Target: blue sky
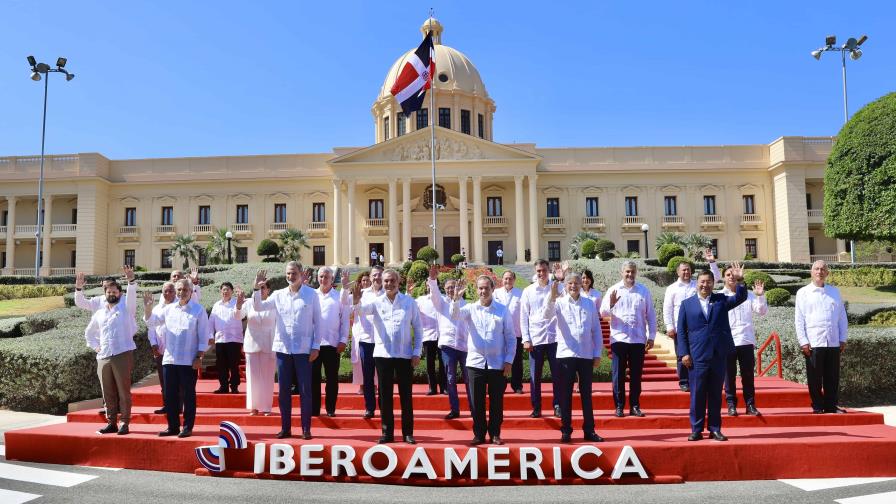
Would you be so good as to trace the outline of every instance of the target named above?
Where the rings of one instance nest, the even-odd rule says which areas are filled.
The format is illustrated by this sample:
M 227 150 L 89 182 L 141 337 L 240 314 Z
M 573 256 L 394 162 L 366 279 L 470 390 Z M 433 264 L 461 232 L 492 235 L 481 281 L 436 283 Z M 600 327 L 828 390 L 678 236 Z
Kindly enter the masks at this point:
M 495 140 L 501 142 L 534 142 L 541 147 L 660 145 L 701 145 L 767 143 L 782 135 L 832 135 L 843 123 L 839 54 L 827 53 L 817 62 L 808 53 L 822 44 L 826 34 L 836 34 L 839 40 L 868 33 L 864 57 L 848 64 L 850 111 L 896 88 L 896 2 L 757 1 L 607 2 L 337 2 L 133 1 L 125 2 L 0 0 L 0 156 L 39 154 L 42 84 L 30 81 L 26 55 L 51 63 L 65 55 L 77 77 L 67 84 L 59 75 L 51 75 L 47 135 L 47 153 L 99 152 L 113 159 L 151 157 L 330 152 L 334 146 L 364 146 L 374 141 L 370 108 L 394 59 L 419 43 L 419 29 L 431 6 L 445 27 L 443 42 L 465 53 L 476 65 L 496 105 Z

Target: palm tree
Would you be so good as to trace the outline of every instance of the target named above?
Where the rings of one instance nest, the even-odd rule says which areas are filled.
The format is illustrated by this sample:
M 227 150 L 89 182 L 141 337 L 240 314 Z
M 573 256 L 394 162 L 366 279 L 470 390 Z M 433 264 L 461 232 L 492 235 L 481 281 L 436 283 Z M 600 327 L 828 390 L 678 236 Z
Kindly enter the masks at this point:
M 170 250 L 172 256 L 179 256 L 183 261 L 183 269 L 188 269 L 191 260 L 195 263 L 197 262 L 198 246 L 194 237 L 187 234 L 176 236 Z
M 686 247 L 685 240 L 685 236 L 679 233 L 670 232 L 666 231 L 659 234 L 656 239 L 655 244 L 656 250 L 659 250 L 663 245 L 670 244 L 680 245 L 683 249 Z
M 579 231 L 570 242 L 568 250 L 568 256 L 573 259 L 579 259 L 580 257 L 581 247 L 582 243 L 589 239 L 597 241 L 601 238 L 597 233 L 589 231 Z
M 214 264 L 222 264 L 227 262 L 228 254 L 228 241 L 226 236 L 227 230 L 223 228 L 215 228 L 212 233 L 209 242 L 206 246 L 206 253 L 209 263 Z M 239 239 L 233 238 L 230 241 L 232 246 L 240 243 Z
M 281 233 L 280 238 L 280 250 L 281 260 L 286 261 L 297 261 L 301 260 L 301 252 L 303 248 L 310 249 L 307 236 L 304 231 L 293 228 L 288 228 Z
M 692 233 L 684 237 L 684 247 L 688 257 L 698 260 L 702 259 L 704 250 L 712 247 L 712 239 L 705 235 L 698 233 Z

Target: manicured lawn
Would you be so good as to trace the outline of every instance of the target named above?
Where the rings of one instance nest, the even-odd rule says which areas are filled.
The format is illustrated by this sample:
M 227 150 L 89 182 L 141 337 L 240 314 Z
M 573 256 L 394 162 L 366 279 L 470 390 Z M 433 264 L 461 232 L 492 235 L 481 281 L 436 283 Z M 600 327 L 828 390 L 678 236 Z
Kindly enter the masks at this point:
M 845 301 L 852 303 L 891 303 L 896 305 L 896 287 L 838 287 Z
M 64 307 L 63 296 L 54 296 L 53 297 L 22 299 L 8 300 L 0 301 L 0 318 L 24 316 L 49 310 Z

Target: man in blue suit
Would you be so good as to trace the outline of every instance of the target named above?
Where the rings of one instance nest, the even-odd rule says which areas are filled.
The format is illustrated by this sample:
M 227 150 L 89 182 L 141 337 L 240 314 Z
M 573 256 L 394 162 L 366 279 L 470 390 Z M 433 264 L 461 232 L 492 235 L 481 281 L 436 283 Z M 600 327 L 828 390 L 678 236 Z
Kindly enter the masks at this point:
M 677 321 L 677 352 L 683 365 L 689 367 L 690 403 L 690 419 L 692 431 L 688 441 L 697 441 L 703 438 L 704 422 L 708 415 L 708 428 L 711 439 L 725 442 L 727 438 L 721 432 L 721 391 L 726 374 L 727 356 L 735 349 L 729 324 L 728 312 L 744 302 L 748 295 L 746 287 L 740 282 L 743 278 L 743 267 L 735 262 L 729 269 L 734 279 L 738 283 L 734 297 L 712 292 L 714 281 L 712 273 L 704 270 L 697 279 L 697 294 L 683 301 Z

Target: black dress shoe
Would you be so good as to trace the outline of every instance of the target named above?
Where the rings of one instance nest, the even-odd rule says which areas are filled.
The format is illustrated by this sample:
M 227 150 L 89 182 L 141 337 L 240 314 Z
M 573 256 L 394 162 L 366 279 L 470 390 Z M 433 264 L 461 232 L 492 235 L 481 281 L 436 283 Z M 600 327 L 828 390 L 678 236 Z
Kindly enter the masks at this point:
M 729 439 L 719 431 L 711 431 L 710 434 L 710 438 L 716 441 L 726 441 Z
M 571 441 L 571 434 L 566 433 L 562 433 L 561 436 L 561 443 L 570 443 Z
M 603 442 L 605 438 L 603 438 L 596 433 L 595 432 L 591 432 L 584 435 L 584 439 L 585 441 L 596 442 Z
M 703 436 L 701 432 L 693 432 L 688 436 L 688 441 L 698 441 L 703 439 Z
M 450 411 L 445 417 L 446 420 L 450 420 L 460 417 L 459 412 L 455 411 Z
M 532 418 L 540 418 L 541 416 L 541 412 L 536 410 L 533 410 L 530 414 L 529 416 Z
M 680 385 L 680 390 L 683 392 L 689 392 L 690 390 L 689 385 L 683 384 Z
M 415 439 L 412 435 L 403 436 L 403 439 L 406 444 L 408 444 L 412 445 L 417 444 L 417 443 Z
M 756 416 L 761 416 L 761 413 L 756 409 L 755 405 L 749 404 L 746 408 L 746 413 L 747 415 Z
M 817 409 L 813 409 L 812 412 L 814 414 L 823 414 L 824 412 L 823 410 Z
M 498 436 L 494 436 L 496 437 L 492 437 L 490 441 L 492 445 L 503 445 L 505 444 L 502 439 Z
M 640 417 L 644 417 L 646 415 L 640 410 L 639 406 L 634 406 L 630 408 L 630 410 L 629 414 L 632 416 Z
M 326 416 L 331 418 L 336 416 L 335 412 L 328 412 L 327 411 Z
M 847 411 L 837 408 L 836 408 L 832 410 L 828 409 L 823 410 L 824 413 L 837 414 L 845 414 L 846 412 Z
M 225 388 L 219 388 L 215 390 L 212 392 L 215 394 L 223 394 L 227 393 L 227 389 Z
M 623 407 L 617 407 L 615 410 L 615 416 L 620 418 L 624 417 Z
M 127 423 L 123 423 L 120 427 L 117 432 L 117 435 L 125 435 L 129 434 L 129 426 Z
M 475 437 L 470 441 L 469 445 L 476 446 L 484 444 L 485 440 L 479 437 Z
M 517 389 L 515 389 L 512 391 L 516 394 L 523 394 L 523 389 L 521 388 Z
M 365 419 L 369 419 L 373 418 L 374 414 L 373 411 L 365 411 L 363 417 Z
M 178 434 L 178 438 L 184 438 L 191 437 L 192 435 L 192 429 L 189 429 L 185 428 Z
M 437 391 L 433 390 L 429 390 L 426 394 L 426 396 L 430 396 L 437 395 L 438 393 Z
M 239 393 L 239 391 L 238 386 L 233 386 L 230 388 L 230 392 L 233 393 Z
M 282 430 L 277 433 L 275 437 L 278 439 L 290 438 L 292 436 L 290 430 Z
M 160 437 L 177 436 L 179 432 L 175 429 L 170 429 L 170 428 L 165 430 L 158 433 L 159 438 Z
M 383 444 L 390 443 L 394 442 L 394 436 L 392 435 L 387 435 L 383 434 L 380 438 L 379 437 L 378 444 Z
M 731 406 L 729 406 L 728 409 L 728 416 L 735 417 L 739 416 L 738 415 L 736 408 L 737 407 Z
M 308 440 L 312 439 L 312 436 L 310 431 L 303 431 L 302 436 L 301 436 L 303 440 Z
M 562 417 L 561 416 L 561 411 L 559 405 L 558 406 L 554 406 L 554 416 L 558 418 Z
M 448 395 L 448 394 L 447 390 L 443 390 L 439 393 L 442 395 Z
M 114 433 L 118 431 L 118 427 L 117 422 L 109 422 L 105 427 L 97 431 L 98 434 L 107 434 Z
M 154 414 L 165 414 L 166 412 L 167 411 L 163 408 L 161 408 L 153 411 Z
M 98 415 L 105 417 L 107 412 L 105 408 L 98 410 Z

